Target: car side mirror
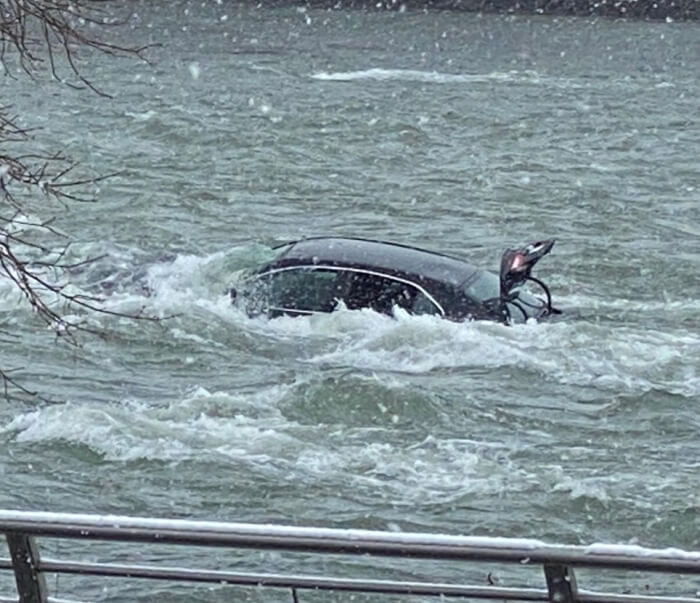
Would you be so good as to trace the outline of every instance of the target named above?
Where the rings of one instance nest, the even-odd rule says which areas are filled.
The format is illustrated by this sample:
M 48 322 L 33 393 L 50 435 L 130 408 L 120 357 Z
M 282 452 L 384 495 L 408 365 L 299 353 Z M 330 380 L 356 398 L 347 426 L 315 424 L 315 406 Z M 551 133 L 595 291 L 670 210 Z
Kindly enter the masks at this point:
M 550 252 L 555 242 L 553 238 L 552 239 L 536 242 L 520 248 L 514 249 L 508 249 L 504 252 L 501 260 L 500 275 L 500 292 L 501 298 L 505 300 L 514 288 L 522 284 L 530 278 L 531 271 L 536 263 L 543 257 Z

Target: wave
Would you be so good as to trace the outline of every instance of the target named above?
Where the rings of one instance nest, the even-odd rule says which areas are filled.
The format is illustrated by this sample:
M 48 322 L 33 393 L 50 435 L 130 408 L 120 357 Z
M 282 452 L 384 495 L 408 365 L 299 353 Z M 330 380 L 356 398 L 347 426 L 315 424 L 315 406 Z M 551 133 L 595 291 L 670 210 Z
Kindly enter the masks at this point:
M 330 351 L 320 353 L 308 360 L 320 365 L 349 366 L 359 369 L 426 375 L 436 371 L 481 369 L 516 368 L 562 384 L 586 387 L 617 393 L 641 393 L 658 390 L 685 397 L 700 395 L 700 379 L 695 372 L 700 363 L 700 338 L 684 331 L 668 332 L 625 327 L 612 328 L 608 325 L 582 322 L 506 326 L 482 322 L 455 323 L 432 317 L 400 316 L 396 319 L 381 317 L 369 311 L 340 313 L 292 324 L 292 319 L 282 319 L 277 328 L 302 333 L 343 330 L 348 336 L 341 345 Z
M 320 81 L 334 82 L 377 81 L 417 82 L 429 84 L 444 85 L 475 84 L 495 84 L 514 85 L 523 84 L 545 86 L 551 88 L 567 90 L 610 88 L 618 85 L 628 89 L 632 86 L 646 88 L 650 85 L 661 88 L 666 87 L 676 87 L 674 83 L 666 81 L 655 75 L 633 76 L 618 79 L 578 77 L 567 77 L 530 70 L 495 71 L 488 73 L 450 73 L 435 71 L 373 67 L 368 69 L 347 71 L 329 72 L 322 71 L 310 74 L 311 78 Z
M 155 315 L 177 314 L 186 317 L 170 326 L 174 338 L 206 338 L 202 345 L 230 345 L 232 332 L 240 333 L 245 340 L 253 339 L 280 364 L 287 362 L 284 355 L 294 353 L 294 362 L 321 367 L 351 367 L 355 369 L 399 374 L 428 375 L 435 371 L 516 368 L 562 384 L 594 388 L 617 393 L 641 393 L 658 390 L 688 398 L 700 394 L 700 381 L 695 368 L 700 365 L 700 337 L 682 327 L 650 328 L 647 322 L 615 323 L 616 312 L 644 316 L 660 314 L 682 318 L 697 311 L 697 300 L 602 300 L 588 296 L 562 297 L 563 305 L 592 309 L 583 315 L 610 314 L 607 320 L 576 319 L 553 323 L 517 325 L 509 327 L 489 322 L 455 323 L 431 316 L 411 316 L 400 310 L 394 318 L 368 310 L 352 311 L 341 309 L 333 313 L 299 318 L 250 318 L 231 303 L 225 292 L 245 267 L 269 257 L 272 251 L 264 246 L 245 246 L 201 257 L 183 254 L 148 267 L 144 278 L 150 295 L 144 298 L 140 290 L 125 291 L 110 302 L 117 309 L 133 307 L 139 302 Z M 215 326 L 203 332 L 201 318 L 210 323 L 228 326 L 224 335 Z
M 508 455 L 517 445 L 467 439 L 442 439 L 431 436 L 414 441 L 392 441 L 385 436 L 391 431 L 364 428 L 310 424 L 302 425 L 280 413 L 280 402 L 294 393 L 295 386 L 274 386 L 247 393 L 210 392 L 200 387 L 183 398 L 161 407 L 135 400 L 103 405 L 70 403 L 48 406 L 18 415 L 0 429 L 0 433 L 20 443 L 40 443 L 45 446 L 64 445 L 86 447 L 107 462 L 185 462 L 224 463 L 229 471 L 234 467 L 239 479 L 269 479 L 279 483 L 340 484 L 345 488 L 349 482 L 357 490 L 381 490 L 399 500 L 425 504 L 456 500 L 474 493 L 497 495 L 507 479 L 512 488 L 521 489 L 530 481 L 529 471 L 507 460 Z
M 506 326 L 486 322 L 456 323 L 429 316 L 410 316 L 400 311 L 394 319 L 368 310 L 354 311 L 342 310 L 310 317 L 267 319 L 249 317 L 230 302 L 227 291 L 246 268 L 270 257 L 273 252 L 269 247 L 248 245 L 200 256 L 191 254 L 174 254 L 158 258 L 146 258 L 120 249 L 73 275 L 76 292 L 104 294 L 103 306 L 111 312 L 130 313 L 141 312 L 154 317 L 176 317 L 162 322 L 158 329 L 166 334 L 175 354 L 213 353 L 246 354 L 245 363 L 263 366 L 271 364 L 275 371 L 294 365 L 300 370 L 338 368 L 398 375 L 428 376 L 434 373 L 488 371 L 487 383 L 498 383 L 497 372 L 505 368 L 521 370 L 539 379 L 616 394 L 642 394 L 654 390 L 689 398 L 700 394 L 700 336 L 682 327 L 686 318 L 697 313 L 697 300 L 601 300 L 584 294 L 562 297 L 563 304 L 585 309 L 582 318 L 553 323 Z M 131 340 L 144 337 L 139 325 L 120 324 L 120 332 Z M 666 326 L 650 328 L 648 317 L 663 314 Z M 116 321 L 110 315 L 92 317 L 108 328 Z M 1 297 L 9 311 L 13 298 L 6 291 Z M 614 320 L 617 315 L 632 316 L 636 322 Z M 8 318 L 22 320 L 14 305 Z
M 310 75 L 314 79 L 324 81 L 335 81 L 342 82 L 372 80 L 385 81 L 389 80 L 400 81 L 415 81 L 428 83 L 443 84 L 490 82 L 504 82 L 535 81 L 540 77 L 534 72 L 522 72 L 518 71 L 502 72 L 493 72 L 489 74 L 454 74 L 431 71 L 400 69 L 370 68 L 372 69 L 343 72 L 320 72 Z
M 284 427 L 288 427 L 288 422 L 276 411 L 274 403 L 285 394 L 286 386 L 272 386 L 258 391 L 234 394 L 219 392 L 211 393 L 203 388 L 197 388 L 183 398 L 160 407 L 143 401 L 129 400 L 100 405 L 89 403 L 67 403 L 51 405 L 17 416 L 1 429 L 0 433 L 13 433 L 18 442 L 61 442 L 86 446 L 107 460 L 131 461 L 141 459 L 174 461 L 200 458 L 204 455 L 231 457 L 245 456 L 257 461 L 276 454 L 289 438 L 284 435 Z

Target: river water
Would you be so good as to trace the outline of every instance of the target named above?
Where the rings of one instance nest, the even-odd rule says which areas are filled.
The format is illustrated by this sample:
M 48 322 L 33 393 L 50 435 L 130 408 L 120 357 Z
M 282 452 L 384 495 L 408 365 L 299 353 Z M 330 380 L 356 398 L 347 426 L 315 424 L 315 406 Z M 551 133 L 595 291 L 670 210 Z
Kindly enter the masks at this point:
M 71 235 L 70 259 L 102 258 L 69 274 L 72 290 L 103 296 L 107 309 L 171 317 L 156 324 L 99 315 L 88 318 L 105 336 L 82 336 L 79 349 L 54 340 L 4 280 L 0 281 L 3 329 L 20 337 L 3 343 L 0 359 L 19 381 L 51 399 L 46 402 L 9 401 L 0 405 L 1 507 L 536 538 L 574 544 L 601 542 L 700 549 L 700 170 L 700 24 L 484 15 L 457 12 L 326 10 L 227 2 L 139 3 L 121 34 L 130 44 L 160 43 L 147 53 L 150 63 L 85 54 L 84 71 L 112 100 L 40 79 L 7 81 L 1 96 L 41 131 L 40 144 L 63 148 L 93 173 L 121 172 L 100 185 L 97 203 L 50 207 L 38 198 L 32 212 L 58 216 L 57 227 Z M 245 270 L 273 256 L 271 245 L 295 238 L 329 233 L 387 239 L 455 254 L 496 269 L 503 249 L 545 237 L 557 238 L 556 247 L 537 269 L 568 318 L 555 324 L 506 326 L 346 311 L 311 318 L 251 319 L 230 305 L 225 292 Z M 177 600 L 176 587 L 109 582 L 103 587 L 77 589 L 98 601 Z M 198 600 L 228 600 L 231 591 L 198 589 Z M 187 553 L 168 553 L 187 564 Z

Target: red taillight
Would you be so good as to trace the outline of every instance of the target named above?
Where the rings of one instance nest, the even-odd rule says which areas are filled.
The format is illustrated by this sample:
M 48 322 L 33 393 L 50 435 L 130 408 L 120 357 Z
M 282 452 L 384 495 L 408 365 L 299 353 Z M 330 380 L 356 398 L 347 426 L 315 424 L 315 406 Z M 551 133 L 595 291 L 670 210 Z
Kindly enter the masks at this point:
M 513 258 L 510 268 L 512 270 L 517 270 L 523 267 L 525 259 L 524 255 L 520 254 L 516 254 Z

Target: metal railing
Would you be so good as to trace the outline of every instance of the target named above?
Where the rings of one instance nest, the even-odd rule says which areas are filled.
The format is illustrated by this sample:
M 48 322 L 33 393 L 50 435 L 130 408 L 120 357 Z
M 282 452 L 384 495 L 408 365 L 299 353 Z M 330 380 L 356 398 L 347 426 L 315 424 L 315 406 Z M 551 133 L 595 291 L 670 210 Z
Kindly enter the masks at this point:
M 50 603 L 46 573 L 149 579 L 288 589 L 294 602 L 300 601 L 300 592 L 312 589 L 316 591 L 344 591 L 373 594 L 454 597 L 506 601 L 547 601 L 554 603 L 700 603 L 700 588 L 688 596 L 670 596 L 627 593 L 621 594 L 579 589 L 574 572 L 575 568 L 596 568 L 600 570 L 634 570 L 700 576 L 700 552 L 689 552 L 676 549 L 651 549 L 634 546 L 592 545 L 587 547 L 549 544 L 535 540 L 303 527 L 128 517 L 0 510 L 0 530 L 6 538 L 10 558 L 0 559 L 0 569 L 14 572 L 17 591 L 16 598 L 0 600 L 24 603 Z M 418 581 L 362 579 L 335 576 L 242 572 L 133 564 L 97 563 L 80 560 L 43 558 L 39 551 L 39 538 L 159 544 L 300 552 L 316 555 L 336 554 L 423 559 L 441 561 L 513 564 L 518 567 L 542 567 L 543 573 L 542 588 L 510 587 Z

